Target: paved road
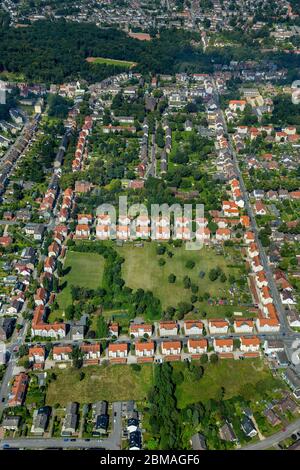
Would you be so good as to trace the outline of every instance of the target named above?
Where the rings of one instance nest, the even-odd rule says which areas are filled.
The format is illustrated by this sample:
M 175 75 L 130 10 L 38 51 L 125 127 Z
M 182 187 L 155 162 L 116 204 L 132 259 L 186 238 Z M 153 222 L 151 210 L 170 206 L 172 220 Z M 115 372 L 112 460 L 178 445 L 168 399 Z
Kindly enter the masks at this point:
M 297 420 L 286 427 L 285 431 L 280 431 L 277 433 L 259 442 L 253 443 L 255 444 L 250 444 L 240 449 L 243 450 L 264 450 L 276 445 L 281 441 L 289 437 L 294 433 L 300 431 L 300 419 Z
M 252 229 L 255 235 L 257 246 L 258 244 L 262 264 L 267 278 L 272 297 L 280 319 L 281 331 L 288 334 L 293 333 L 288 323 L 286 316 L 272 272 L 264 249 L 259 238 L 259 231 L 246 187 L 243 178 L 243 176 L 240 170 L 237 155 L 234 148 L 230 134 L 228 132 L 226 120 L 223 113 L 220 108 L 224 128 L 229 138 L 229 148 L 233 158 L 233 162 L 237 173 L 243 198 L 245 202 L 245 206 L 251 221 Z
M 9 358 L 4 376 L 1 383 L 0 392 L 0 418 L 5 407 L 7 399 L 9 392 L 9 384 L 13 376 L 13 370 L 17 363 L 17 358 L 13 352 L 13 349 L 17 346 L 19 346 L 25 342 L 25 339 L 28 325 L 29 324 L 25 323 L 23 329 L 19 333 L 16 339 L 9 345 L 7 349 L 7 353 L 9 354 Z
M 68 438 L 27 438 L 5 439 L 1 440 L 2 447 L 8 445 L 12 448 L 42 449 L 49 448 L 75 449 L 82 448 L 101 448 L 111 450 L 121 450 L 122 418 L 122 402 L 114 402 L 112 410 L 113 429 L 108 438 L 98 439 L 89 439 L 91 440 L 79 439 L 71 440 Z

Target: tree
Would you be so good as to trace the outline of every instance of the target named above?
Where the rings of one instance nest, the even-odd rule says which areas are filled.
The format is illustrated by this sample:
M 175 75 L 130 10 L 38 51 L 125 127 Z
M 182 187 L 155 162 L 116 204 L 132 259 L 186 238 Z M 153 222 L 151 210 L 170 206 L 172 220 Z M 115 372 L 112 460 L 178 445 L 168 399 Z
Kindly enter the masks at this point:
M 168 277 L 168 282 L 172 284 L 175 283 L 176 279 L 176 278 L 175 274 L 171 273 Z
M 192 310 L 193 310 L 193 305 L 187 302 L 184 302 L 182 301 L 178 303 L 178 314 L 182 319 L 184 315 L 185 315 Z
M 195 266 L 195 262 L 192 260 L 188 260 L 186 263 L 186 267 L 189 269 L 193 269 Z
M 216 364 L 218 361 L 218 355 L 213 353 L 213 355 L 212 353 L 210 357 L 210 361 L 212 364 Z
M 108 336 L 108 326 L 103 316 L 101 315 L 99 315 L 97 319 L 96 328 L 96 333 L 98 338 L 107 338 Z
M 184 286 L 185 289 L 189 289 L 191 286 L 191 280 L 188 276 L 184 276 L 183 282 Z
M 81 381 L 85 378 L 85 374 L 82 370 L 79 375 L 79 381 Z
M 204 355 L 201 355 L 200 359 L 200 363 L 203 365 L 207 363 L 208 361 L 208 355 L 206 354 L 202 354 Z
M 74 318 L 75 310 L 74 305 L 71 305 L 67 306 L 67 307 L 65 311 L 65 316 L 66 320 L 72 320 Z
M 161 245 L 159 245 L 156 250 L 157 254 L 159 255 L 163 255 L 166 251 L 166 247 Z
M 74 346 L 72 350 L 71 356 L 73 361 L 73 366 L 78 369 L 79 369 L 82 367 L 83 363 L 83 355 L 81 351 L 78 346 Z
M 213 267 L 209 272 L 209 278 L 213 283 L 216 279 L 217 281 L 218 275 L 218 274 L 216 270 L 217 269 L 213 269 Z
M 183 371 L 173 371 L 173 375 L 172 375 L 174 383 L 177 385 L 181 385 L 184 381 L 184 376 L 182 372 Z

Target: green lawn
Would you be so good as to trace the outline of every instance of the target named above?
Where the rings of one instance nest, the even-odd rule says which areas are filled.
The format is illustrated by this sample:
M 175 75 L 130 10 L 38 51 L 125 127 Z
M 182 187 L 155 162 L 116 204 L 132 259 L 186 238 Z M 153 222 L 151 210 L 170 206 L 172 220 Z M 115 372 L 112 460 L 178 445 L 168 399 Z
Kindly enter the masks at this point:
M 218 280 L 211 282 L 208 276 L 210 269 L 220 267 L 227 277 L 232 274 L 239 278 L 240 274 L 239 268 L 233 268 L 228 266 L 230 260 L 221 255 L 216 254 L 213 248 L 205 247 L 199 251 L 187 251 L 184 246 L 177 248 L 166 245 L 175 255 L 170 259 L 167 254 L 159 257 L 156 252 L 158 243 L 144 243 L 144 247 L 135 247 L 134 244 L 127 244 L 122 247 L 116 248 L 121 256 L 125 258 L 125 262 L 123 265 L 123 275 L 126 285 L 134 289 L 141 288 L 151 290 L 161 301 L 164 308 L 170 305 L 175 306 L 181 301 L 189 301 L 191 296 L 191 289 L 184 289 L 183 280 L 184 276 L 188 275 L 193 283 L 197 284 L 199 288 L 198 294 L 202 295 L 207 292 L 216 297 L 228 296 L 229 284 L 227 280 L 224 284 Z M 175 284 L 168 283 L 168 277 L 171 272 L 175 274 L 177 278 Z M 193 260 L 196 264 L 193 269 L 188 269 L 185 265 L 188 260 Z M 163 258 L 167 263 L 163 266 L 158 265 L 159 258 Z M 206 273 L 204 279 L 199 277 L 200 270 Z M 240 310 L 236 306 L 235 310 Z
M 84 379 L 80 381 L 79 378 L 80 371 L 73 368 L 63 370 L 55 369 L 57 379 L 50 383 L 47 391 L 46 402 L 49 406 L 58 403 L 63 405 L 71 401 L 76 401 L 80 403 L 91 403 L 100 400 L 106 400 L 110 402 L 122 400 L 143 400 L 146 396 L 149 389 L 152 384 L 152 376 L 153 366 L 149 364 L 142 366 L 140 372 L 136 372 L 129 366 L 121 365 L 99 366 L 87 366 L 82 369 L 85 375 Z
M 131 68 L 137 65 L 135 62 L 128 61 L 124 60 L 119 60 L 107 58 L 99 57 L 89 57 L 85 60 L 87 60 L 87 62 L 94 64 L 104 64 Z
M 101 286 L 102 279 L 104 268 L 104 259 L 100 255 L 93 253 L 84 253 L 68 251 L 66 256 L 66 260 L 64 264 L 64 270 L 68 271 L 64 277 L 60 279 L 60 285 L 63 286 L 63 290 L 58 294 L 57 299 L 59 306 L 59 310 L 50 314 L 50 322 L 58 314 L 63 312 L 67 306 L 71 304 L 71 294 L 70 287 L 73 285 L 93 289 Z
M 274 379 L 269 369 L 264 365 L 262 360 L 258 358 L 256 359 L 250 359 L 242 361 L 227 359 L 219 360 L 218 364 L 207 364 L 205 367 L 204 376 L 197 382 L 194 381 L 192 376 L 184 363 L 174 363 L 175 370 L 181 370 L 184 374 L 184 382 L 177 387 L 177 398 L 179 408 L 183 408 L 189 404 L 200 401 L 204 402 L 211 398 L 215 398 L 221 387 L 225 387 L 225 399 L 228 399 L 239 394 L 242 386 L 246 384 L 250 384 L 254 385 L 263 380 L 267 380 L 266 387 L 271 392 L 278 384 L 278 379 Z M 285 385 L 281 383 L 282 389 Z

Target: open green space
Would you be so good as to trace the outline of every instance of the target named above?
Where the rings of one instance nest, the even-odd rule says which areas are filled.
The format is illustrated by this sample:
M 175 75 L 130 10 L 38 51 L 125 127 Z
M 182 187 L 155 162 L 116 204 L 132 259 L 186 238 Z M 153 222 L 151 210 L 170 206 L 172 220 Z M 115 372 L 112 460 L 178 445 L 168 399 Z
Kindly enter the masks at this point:
M 141 365 L 141 371 L 134 371 L 132 367 L 128 365 L 88 366 L 83 368 L 84 378 L 79 380 L 80 371 L 73 368 L 61 370 L 56 368 L 55 373 L 57 378 L 49 384 L 46 396 L 46 404 L 53 405 L 57 403 L 63 405 L 70 401 L 77 401 L 81 403 L 89 403 L 99 400 L 115 401 L 132 399 L 139 401 L 144 401 L 153 383 L 153 367 L 158 367 L 150 364 Z M 205 402 L 211 398 L 217 397 L 221 387 L 225 389 L 224 400 L 238 395 L 244 396 L 249 384 L 258 389 L 258 397 L 264 388 L 270 392 L 279 388 L 284 388 L 283 382 L 274 378 L 261 359 L 251 359 L 243 361 L 229 360 L 221 360 L 216 364 L 205 364 L 204 369 L 204 375 L 200 380 L 196 380 L 188 368 L 186 363 L 173 363 L 174 371 L 183 373 L 184 381 L 177 388 L 176 395 L 179 408 L 184 408 L 189 404 L 195 403 L 200 401 Z
M 87 60 L 87 62 L 94 64 L 104 64 L 117 66 L 124 67 L 132 68 L 132 67 L 136 66 L 136 63 L 134 62 L 123 60 L 119 60 L 101 57 L 89 57 L 85 60 Z
M 64 270 L 66 273 L 64 277 L 60 279 L 60 286 L 62 287 L 62 291 L 58 294 L 57 299 L 59 310 L 51 313 L 49 321 L 52 321 L 57 315 L 57 313 L 62 313 L 66 308 L 66 307 L 72 303 L 71 292 L 71 285 L 93 289 L 101 286 L 102 279 L 104 268 L 104 259 L 100 255 L 93 253 L 84 253 L 68 251 L 64 265 Z
M 56 369 L 54 373 L 58 376 L 55 381 L 51 382 L 47 390 L 46 401 L 47 405 L 53 405 L 57 403 L 63 405 L 71 401 L 76 401 L 80 403 L 91 403 L 100 400 L 106 400 L 110 402 L 122 400 L 143 400 L 152 384 L 152 377 L 153 369 L 151 364 L 141 366 L 140 372 L 135 371 L 129 366 L 120 365 L 100 366 L 89 366 L 82 369 L 85 376 L 81 381 L 79 377 L 80 373 L 77 369 L 71 368 L 63 370 Z
M 125 261 L 122 267 L 122 272 L 126 285 L 134 289 L 141 288 L 152 291 L 154 295 L 160 299 L 164 308 L 170 305 L 175 306 L 182 301 L 190 301 L 191 294 L 191 290 L 184 288 L 183 280 L 184 276 L 189 276 L 192 283 L 195 283 L 199 288 L 198 294 L 202 295 L 206 292 L 215 297 L 228 297 L 228 293 L 230 286 L 228 280 L 230 274 L 238 278 L 240 277 L 240 268 L 230 265 L 232 255 L 228 253 L 228 259 L 222 254 L 217 254 L 214 248 L 204 247 L 199 251 L 192 251 L 186 250 L 184 246 L 177 248 L 165 244 L 166 248 L 173 253 L 172 259 L 166 254 L 159 256 L 157 253 L 157 243 L 144 243 L 144 247 L 137 247 L 132 244 L 126 244 L 121 247 L 116 248 Z M 213 268 L 220 267 L 228 279 L 223 283 L 218 279 L 212 282 L 209 278 L 209 271 Z M 168 277 L 172 272 L 176 277 L 176 281 L 173 285 L 168 282 Z M 195 265 L 193 269 L 186 268 L 187 261 L 194 261 Z M 159 265 L 159 258 L 166 260 L 164 266 Z M 206 274 L 202 279 L 198 274 L 202 271 Z
M 184 363 L 175 363 L 173 368 L 177 371 L 182 371 L 184 375 L 184 379 L 183 383 L 177 386 L 176 394 L 179 408 L 183 408 L 189 404 L 195 403 L 200 401 L 205 402 L 211 398 L 216 399 L 218 393 L 221 387 L 225 388 L 224 400 L 239 395 L 244 396 L 245 389 L 249 383 L 256 388 L 258 382 L 265 382 L 265 386 L 266 390 L 275 390 L 280 381 L 280 388 L 284 387 L 284 383 L 273 377 L 270 370 L 266 367 L 260 358 L 241 361 L 230 359 L 219 360 L 218 364 L 206 364 L 204 374 L 200 381 L 195 382 Z M 260 389 L 265 387 L 262 383 Z

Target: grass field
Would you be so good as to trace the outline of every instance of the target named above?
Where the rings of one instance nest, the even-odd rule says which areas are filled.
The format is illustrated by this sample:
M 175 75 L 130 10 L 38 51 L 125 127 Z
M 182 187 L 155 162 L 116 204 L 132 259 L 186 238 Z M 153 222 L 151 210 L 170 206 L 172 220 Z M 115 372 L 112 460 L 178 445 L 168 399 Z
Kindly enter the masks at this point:
M 117 66 L 122 67 L 132 68 L 137 65 L 135 62 L 128 61 L 124 60 L 119 60 L 107 58 L 99 57 L 89 57 L 85 60 L 88 62 L 94 64 L 104 64 Z
M 213 268 L 220 267 L 226 275 L 233 274 L 239 277 L 239 268 L 228 268 L 228 262 L 223 255 L 217 255 L 213 248 L 204 247 L 201 251 L 191 251 L 185 250 L 184 246 L 179 248 L 168 248 L 173 252 L 174 256 L 170 259 L 166 254 L 158 257 L 156 250 L 158 245 L 155 243 L 145 243 L 143 247 L 136 247 L 132 244 L 127 244 L 122 247 L 117 248 L 120 255 L 126 259 L 123 265 L 123 275 L 126 285 L 134 289 L 141 288 L 151 290 L 161 301 L 164 308 L 170 305 L 175 306 L 181 301 L 189 301 L 191 296 L 191 289 L 184 289 L 183 282 L 184 275 L 188 275 L 193 283 L 197 284 L 199 288 L 199 295 L 209 292 L 213 296 L 228 296 L 229 284 L 227 280 L 224 284 L 218 280 L 211 282 L 208 277 L 208 272 Z M 168 277 L 171 272 L 175 274 L 177 278 L 175 284 L 168 283 Z M 188 260 L 193 260 L 196 264 L 193 269 L 188 269 L 185 265 Z M 158 265 L 159 258 L 163 258 L 167 263 L 163 266 Z M 201 279 L 199 275 L 200 270 L 206 272 L 205 277 Z
M 215 364 L 209 364 L 205 366 L 204 376 L 196 383 L 183 362 L 174 364 L 175 370 L 181 370 L 184 374 L 184 382 L 177 387 L 177 398 L 179 408 L 183 408 L 189 404 L 200 401 L 204 402 L 211 398 L 215 398 L 221 387 L 225 387 L 225 394 L 224 398 L 228 399 L 239 394 L 242 386 L 249 383 L 255 386 L 260 381 L 268 379 L 268 388 L 271 392 L 273 387 L 269 385 L 269 380 L 273 381 L 274 390 L 278 382 L 272 375 L 269 369 L 267 369 L 262 360 L 258 359 L 239 361 L 228 359 L 224 359 Z M 283 388 L 283 383 L 280 384 Z
M 93 289 L 101 286 L 102 279 L 104 268 L 104 260 L 100 255 L 93 253 L 84 253 L 68 251 L 66 256 L 66 260 L 64 264 L 64 269 L 68 272 L 60 281 L 60 285 L 63 286 L 63 290 L 58 294 L 57 299 L 59 306 L 59 310 L 51 313 L 49 321 L 52 321 L 56 316 L 64 311 L 67 306 L 71 304 L 71 294 L 70 287 L 73 285 Z
M 91 403 L 100 400 L 106 400 L 110 402 L 121 400 L 143 400 L 146 396 L 149 389 L 152 383 L 152 365 L 143 365 L 140 372 L 136 372 L 129 366 L 120 365 L 102 366 L 89 366 L 82 369 L 85 375 L 84 379 L 80 381 L 79 376 L 80 372 L 72 368 L 63 370 L 55 369 L 57 379 L 50 384 L 47 391 L 46 402 L 49 406 L 58 403 L 62 405 L 70 401 L 76 401 L 80 403 Z
M 133 399 L 139 401 L 144 401 L 153 382 L 153 364 L 141 365 L 141 371 L 137 372 L 127 365 L 93 366 L 84 367 L 81 371 L 85 374 L 84 380 L 79 380 L 80 371 L 73 368 L 63 370 L 55 369 L 57 379 L 51 382 L 48 388 L 46 398 L 46 404 L 53 405 L 57 403 L 63 405 L 70 401 L 77 401 L 81 403 L 89 403 L 99 400 L 117 401 Z M 268 380 L 266 387 L 269 391 L 275 390 L 278 384 L 278 379 L 273 378 L 271 373 L 260 358 L 246 361 L 221 360 L 216 364 L 205 364 L 204 376 L 200 380 L 195 381 L 186 364 L 181 362 L 173 364 L 175 371 L 182 371 L 184 375 L 184 382 L 177 386 L 177 393 L 178 407 L 183 408 L 189 404 L 201 401 L 205 402 L 211 398 L 215 398 L 221 387 L 225 387 L 225 400 L 238 395 L 242 386 L 250 383 L 255 386 L 259 382 Z M 280 388 L 285 386 L 280 380 Z

